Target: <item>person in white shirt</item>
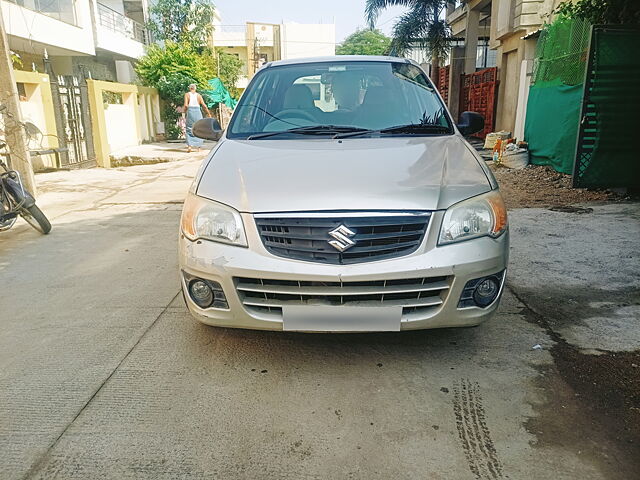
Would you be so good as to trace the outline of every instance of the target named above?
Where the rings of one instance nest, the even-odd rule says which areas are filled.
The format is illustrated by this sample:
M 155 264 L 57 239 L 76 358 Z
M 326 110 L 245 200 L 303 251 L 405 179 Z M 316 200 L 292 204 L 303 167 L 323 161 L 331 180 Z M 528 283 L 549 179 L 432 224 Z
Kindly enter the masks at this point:
M 187 152 L 191 152 L 194 147 L 199 151 L 203 144 L 203 139 L 193 136 L 192 131 L 193 124 L 197 121 L 203 118 L 202 111 L 203 108 L 208 118 L 212 116 L 211 115 L 201 95 L 196 91 L 197 87 L 195 84 L 189 84 L 189 91 L 185 93 L 183 110 L 186 121 L 186 130 L 185 134 L 187 147 Z

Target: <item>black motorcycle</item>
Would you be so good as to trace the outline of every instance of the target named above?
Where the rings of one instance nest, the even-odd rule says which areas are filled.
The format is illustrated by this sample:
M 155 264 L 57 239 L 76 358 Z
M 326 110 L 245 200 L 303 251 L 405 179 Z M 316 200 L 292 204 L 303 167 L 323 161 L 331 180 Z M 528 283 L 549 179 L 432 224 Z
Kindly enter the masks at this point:
M 34 198 L 23 186 L 19 173 L 16 171 L 10 170 L 4 162 L 0 159 L 0 231 L 7 230 L 13 226 L 16 221 L 18 216 L 22 216 L 27 222 L 37 230 L 44 234 L 48 234 L 51 230 L 51 224 L 41 210 L 36 206 Z M 0 142 L 0 149 L 6 146 Z

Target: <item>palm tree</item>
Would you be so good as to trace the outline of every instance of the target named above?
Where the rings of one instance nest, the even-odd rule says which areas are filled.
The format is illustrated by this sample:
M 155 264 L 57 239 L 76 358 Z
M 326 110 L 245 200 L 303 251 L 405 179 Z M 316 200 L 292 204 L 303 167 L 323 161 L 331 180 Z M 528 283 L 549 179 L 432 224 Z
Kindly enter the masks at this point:
M 437 75 L 440 62 L 446 58 L 450 45 L 450 28 L 442 17 L 447 4 L 454 2 L 451 0 L 366 0 L 366 17 L 372 29 L 377 19 L 382 10 L 392 6 L 403 6 L 408 8 L 407 12 L 400 16 L 393 29 L 393 39 L 391 45 L 391 52 L 396 55 L 403 55 L 413 46 L 425 48 L 432 58 L 432 75 Z

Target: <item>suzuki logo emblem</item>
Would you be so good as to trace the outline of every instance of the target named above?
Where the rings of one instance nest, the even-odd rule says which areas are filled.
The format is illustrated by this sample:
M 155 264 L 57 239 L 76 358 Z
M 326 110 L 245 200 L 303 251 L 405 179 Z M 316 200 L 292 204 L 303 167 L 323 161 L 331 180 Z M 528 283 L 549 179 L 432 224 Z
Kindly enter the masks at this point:
M 343 225 L 341 225 L 327 233 L 335 239 L 327 242 L 339 251 L 342 252 L 354 246 L 357 243 L 350 238 L 357 234 L 351 230 Z

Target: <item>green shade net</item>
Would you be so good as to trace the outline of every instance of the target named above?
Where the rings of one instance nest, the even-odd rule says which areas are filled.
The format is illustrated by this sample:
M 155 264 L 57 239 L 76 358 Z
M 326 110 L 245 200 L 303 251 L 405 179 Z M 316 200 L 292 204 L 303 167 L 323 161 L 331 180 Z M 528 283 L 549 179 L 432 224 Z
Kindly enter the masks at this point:
M 640 147 L 638 143 L 638 126 L 634 120 L 640 111 L 640 58 L 638 50 L 640 43 L 640 28 L 636 26 L 594 26 L 591 57 L 592 63 L 587 79 L 587 89 L 582 114 L 581 133 L 578 143 L 574 185 L 581 187 L 607 187 L 640 188 Z
M 525 128 L 525 139 L 528 143 L 532 164 L 552 166 L 556 171 L 570 174 L 573 170 L 583 91 L 583 85 L 589 39 L 590 25 L 583 21 L 560 17 L 552 24 L 545 27 L 538 41 L 532 81 L 528 98 Z
M 222 103 L 232 109 L 234 108 L 238 102 L 232 98 L 229 92 L 219 78 L 214 78 L 208 81 L 209 88 L 202 91 L 206 99 L 207 106 L 210 108 L 220 103 Z
M 541 86 L 534 85 L 530 88 L 526 114 L 525 137 L 529 144 L 530 160 L 533 164 L 551 166 L 554 170 L 567 174 L 572 174 L 583 91 L 583 85 L 570 86 L 558 82 L 554 85 L 548 84 Z

